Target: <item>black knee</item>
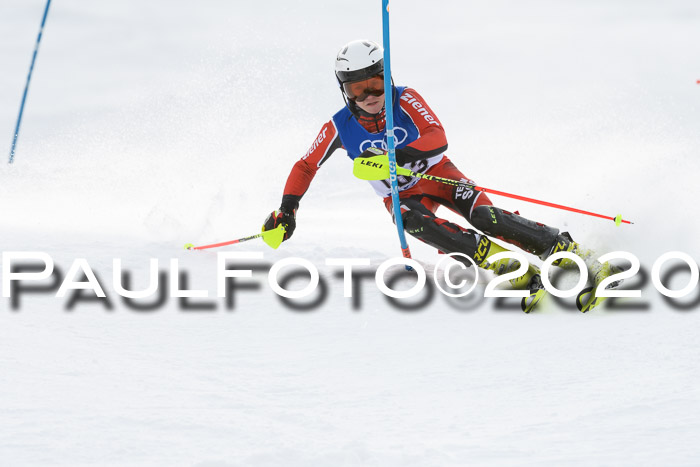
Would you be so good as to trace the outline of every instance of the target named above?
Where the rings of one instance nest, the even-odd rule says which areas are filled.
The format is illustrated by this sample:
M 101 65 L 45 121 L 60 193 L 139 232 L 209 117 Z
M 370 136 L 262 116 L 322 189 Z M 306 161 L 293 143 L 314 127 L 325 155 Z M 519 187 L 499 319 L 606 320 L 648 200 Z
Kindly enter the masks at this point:
M 402 202 L 402 206 L 409 209 L 402 214 L 405 230 L 413 236 L 445 253 L 462 253 L 472 258 L 476 255 L 478 238 L 475 232 L 471 230 L 464 231 L 457 225 L 447 222 L 438 223 L 436 216 L 418 201 L 408 199 L 413 202 L 406 203 Z M 471 263 L 465 260 L 465 264 L 470 265 Z
M 423 230 L 426 222 L 424 215 L 418 212 L 413 210 L 409 210 L 402 214 L 402 218 L 405 231 L 411 235 L 416 236 L 420 234 Z
M 550 249 L 556 241 L 559 230 L 531 220 L 493 206 L 482 205 L 473 209 L 470 220 L 472 225 L 486 234 L 502 239 L 534 254 L 539 255 Z

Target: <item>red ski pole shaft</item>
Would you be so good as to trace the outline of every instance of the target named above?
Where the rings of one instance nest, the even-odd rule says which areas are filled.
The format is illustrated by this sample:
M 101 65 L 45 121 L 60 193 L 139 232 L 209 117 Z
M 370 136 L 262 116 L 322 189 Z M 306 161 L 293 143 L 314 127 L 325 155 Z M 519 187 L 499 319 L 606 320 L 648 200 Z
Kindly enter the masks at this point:
M 482 192 L 494 194 L 533 203 L 582 214 L 615 221 L 615 217 L 600 214 L 575 208 L 535 199 L 491 189 L 477 186 L 472 187 Z M 625 220 L 621 220 L 621 223 L 632 224 L 632 222 Z
M 196 250 L 200 250 L 219 247 L 240 243 L 254 239 L 262 237 L 264 233 L 262 233 L 230 241 L 212 244 L 199 246 L 190 246 L 186 249 Z
M 455 186 L 465 186 L 482 192 L 489 193 L 533 203 L 582 214 L 615 221 L 617 223 L 617 219 L 613 217 L 562 205 L 532 198 L 473 185 L 459 181 L 420 173 L 414 172 L 405 169 L 407 173 L 400 173 L 400 174 L 436 181 Z M 631 221 L 620 219 L 620 223 L 632 224 Z
M 195 246 L 190 243 L 185 244 L 185 249 L 192 250 L 201 250 L 231 245 L 244 242 L 258 238 L 262 238 L 265 243 L 273 249 L 277 249 L 284 239 L 286 230 L 286 225 L 280 225 L 273 229 L 264 231 L 260 233 L 234 240 L 212 244 L 199 246 Z

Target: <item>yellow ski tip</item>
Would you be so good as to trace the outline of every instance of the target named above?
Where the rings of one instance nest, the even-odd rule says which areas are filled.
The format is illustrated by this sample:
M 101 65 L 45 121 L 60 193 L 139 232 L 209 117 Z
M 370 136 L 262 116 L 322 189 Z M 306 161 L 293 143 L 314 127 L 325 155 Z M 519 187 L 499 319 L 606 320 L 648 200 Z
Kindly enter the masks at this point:
M 189 250 L 193 249 L 194 247 L 195 246 L 191 243 L 187 243 L 184 245 L 184 249 Z

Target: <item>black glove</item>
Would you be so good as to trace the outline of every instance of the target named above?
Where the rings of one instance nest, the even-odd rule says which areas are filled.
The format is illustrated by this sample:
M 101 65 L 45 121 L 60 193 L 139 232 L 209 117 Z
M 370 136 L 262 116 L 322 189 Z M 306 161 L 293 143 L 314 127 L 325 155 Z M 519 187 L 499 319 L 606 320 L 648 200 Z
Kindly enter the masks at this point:
M 272 230 L 282 224 L 285 226 L 285 233 L 283 241 L 285 241 L 291 238 L 296 226 L 295 214 L 297 210 L 288 210 L 284 208 L 280 208 L 280 209 L 271 213 L 265 221 L 262 230 L 265 231 Z

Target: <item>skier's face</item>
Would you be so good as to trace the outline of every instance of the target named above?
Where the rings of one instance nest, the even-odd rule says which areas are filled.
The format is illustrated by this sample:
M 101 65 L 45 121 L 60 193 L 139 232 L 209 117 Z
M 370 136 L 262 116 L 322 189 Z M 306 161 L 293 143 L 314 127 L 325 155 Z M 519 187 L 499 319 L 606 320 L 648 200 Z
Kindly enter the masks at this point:
M 384 81 L 381 75 L 364 80 L 346 83 L 342 84 L 345 93 L 350 100 L 354 101 L 359 108 L 364 111 L 371 114 L 376 114 L 380 112 L 384 104 Z
M 356 105 L 361 109 L 366 112 L 370 114 L 378 114 L 382 109 L 384 105 L 384 95 L 380 96 L 369 96 L 364 100 L 362 102 L 356 101 Z

